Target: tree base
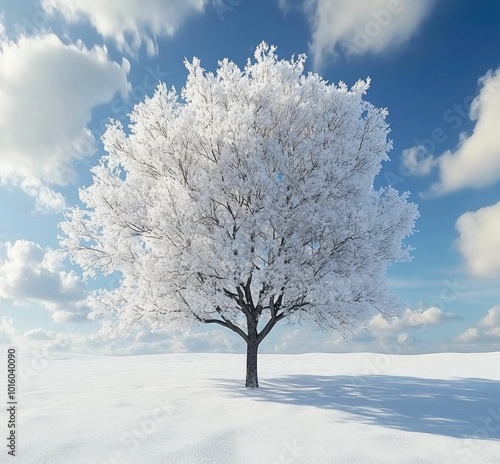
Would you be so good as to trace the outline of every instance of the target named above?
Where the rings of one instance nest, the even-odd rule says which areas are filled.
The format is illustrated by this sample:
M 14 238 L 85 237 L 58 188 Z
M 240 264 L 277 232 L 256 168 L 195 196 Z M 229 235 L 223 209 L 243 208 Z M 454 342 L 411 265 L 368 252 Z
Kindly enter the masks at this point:
M 258 384 L 248 384 L 248 382 L 245 386 L 245 388 L 252 390 L 260 387 L 259 386 Z

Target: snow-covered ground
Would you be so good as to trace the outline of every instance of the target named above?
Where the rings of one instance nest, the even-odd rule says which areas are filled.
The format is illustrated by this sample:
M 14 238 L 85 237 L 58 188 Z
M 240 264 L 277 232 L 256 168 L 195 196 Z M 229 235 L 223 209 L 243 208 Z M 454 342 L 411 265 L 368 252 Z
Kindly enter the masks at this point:
M 249 391 L 243 387 L 244 356 L 236 354 L 177 354 L 117 357 L 81 355 L 58 355 L 46 360 L 22 353 L 18 355 L 19 408 L 18 415 L 17 458 L 9 457 L 4 444 L 0 461 L 33 464 L 300 464 L 390 464 L 454 463 L 500 464 L 500 353 L 472 354 L 442 354 L 411 356 L 392 356 L 376 354 L 343 354 L 259 355 L 260 389 Z

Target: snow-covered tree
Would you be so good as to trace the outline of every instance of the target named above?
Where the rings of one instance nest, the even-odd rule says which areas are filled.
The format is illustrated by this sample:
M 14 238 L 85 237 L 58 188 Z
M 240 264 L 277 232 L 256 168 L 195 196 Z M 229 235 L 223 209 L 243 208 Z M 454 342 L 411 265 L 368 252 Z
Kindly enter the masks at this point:
M 112 121 L 103 137 L 106 153 L 92 170 L 93 184 L 79 192 L 85 208 L 73 207 L 62 224 L 61 245 L 73 261 L 81 266 L 86 277 L 119 273 L 120 282 L 116 289 L 95 291 L 90 298 L 91 317 L 98 318 L 108 312 L 110 324 L 120 333 L 144 324 L 157 328 L 168 325 L 195 322 L 220 325 L 238 334 L 247 344 L 246 387 L 257 388 L 257 348 L 279 321 L 309 321 L 318 328 L 339 330 L 345 333 L 363 323 L 375 312 L 389 313 L 399 308 L 398 298 L 388 290 L 384 274 L 392 262 L 409 260 L 409 250 L 402 240 L 412 233 L 418 208 L 392 188 L 374 189 L 374 180 L 391 147 L 385 109 L 377 108 L 363 99 L 370 81 L 358 81 L 350 90 L 344 83 L 330 84 L 315 73 L 304 74 L 305 56 L 279 61 L 274 48 L 262 42 L 243 70 L 227 59 L 220 61 L 216 74 L 204 71 L 197 58 L 187 63 L 188 81 L 180 94 L 160 83 L 154 95 L 136 106 L 132 112 L 129 132 L 117 121 Z

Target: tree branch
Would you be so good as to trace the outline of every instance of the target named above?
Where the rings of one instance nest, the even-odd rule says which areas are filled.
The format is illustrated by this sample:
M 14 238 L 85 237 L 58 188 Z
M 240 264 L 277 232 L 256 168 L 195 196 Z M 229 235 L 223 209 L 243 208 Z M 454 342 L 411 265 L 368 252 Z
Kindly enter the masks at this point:
M 280 313 L 270 319 L 269 320 L 257 337 L 257 343 L 260 343 L 269 333 L 276 324 L 278 322 L 284 318 L 285 317 L 284 313 Z
M 244 295 L 242 289 L 239 287 L 237 287 L 238 296 L 238 300 L 237 301 L 239 306 L 246 317 L 251 319 L 255 321 L 255 317 L 251 312 L 249 308 L 244 299 Z
M 231 298 L 237 302 L 239 301 L 239 299 L 238 295 L 232 292 L 231 292 L 225 288 L 223 288 L 223 290 L 224 294 L 230 298 Z
M 230 329 L 231 330 L 236 333 L 248 343 L 248 337 L 241 328 L 234 324 L 226 318 L 222 318 L 225 320 L 213 319 L 214 318 L 206 319 L 195 314 L 196 319 L 206 324 L 217 324 Z
M 255 307 L 254 305 L 252 296 L 251 291 L 252 273 L 250 273 L 250 275 L 248 279 L 246 284 L 243 287 L 245 293 L 245 297 L 249 307 L 250 312 L 253 314 L 255 311 Z

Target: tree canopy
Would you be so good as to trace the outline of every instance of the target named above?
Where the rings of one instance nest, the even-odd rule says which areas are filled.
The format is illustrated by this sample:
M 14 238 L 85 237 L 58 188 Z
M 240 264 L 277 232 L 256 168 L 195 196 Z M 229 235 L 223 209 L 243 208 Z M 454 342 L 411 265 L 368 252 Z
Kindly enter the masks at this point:
M 409 249 L 402 241 L 413 232 L 418 207 L 408 201 L 408 195 L 389 188 L 374 189 L 374 180 L 391 147 L 386 109 L 378 108 L 364 100 L 370 81 L 359 81 L 350 88 L 343 83 L 331 84 L 315 73 L 304 74 L 305 55 L 279 61 L 275 49 L 262 42 L 243 69 L 227 59 L 220 61 L 216 73 L 206 72 L 196 58 L 186 64 L 189 76 L 181 93 L 160 83 L 155 93 L 133 108 L 128 130 L 118 121 L 111 121 L 103 138 L 106 153 L 92 170 L 93 183 L 79 192 L 83 207 L 71 208 L 62 224 L 61 245 L 89 278 L 119 272 L 119 287 L 95 291 L 89 300 L 92 318 L 111 312 L 113 328 L 127 332 L 132 326 L 146 324 L 156 327 L 193 322 L 215 323 L 233 330 L 246 341 L 259 344 L 280 319 L 309 321 L 317 327 L 350 331 L 376 312 L 389 313 L 400 307 L 398 299 L 388 288 L 385 275 L 389 264 L 409 259 Z

